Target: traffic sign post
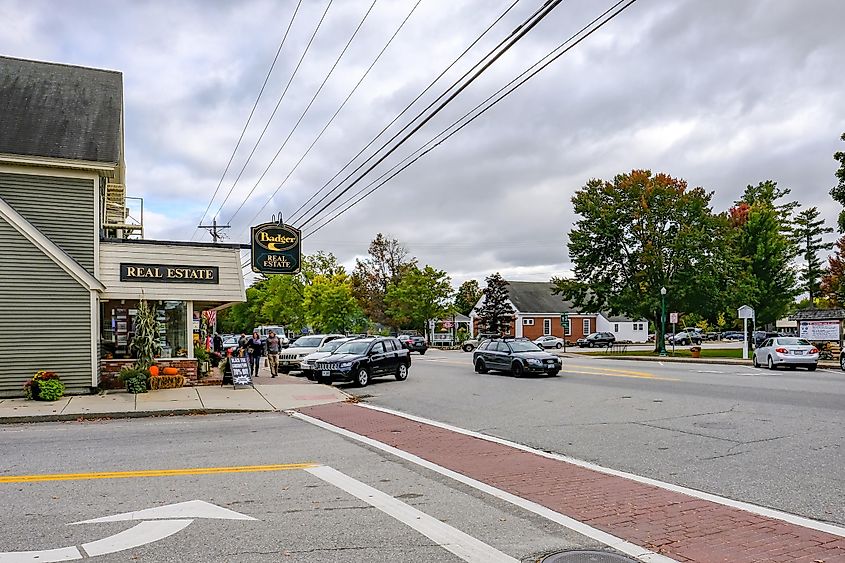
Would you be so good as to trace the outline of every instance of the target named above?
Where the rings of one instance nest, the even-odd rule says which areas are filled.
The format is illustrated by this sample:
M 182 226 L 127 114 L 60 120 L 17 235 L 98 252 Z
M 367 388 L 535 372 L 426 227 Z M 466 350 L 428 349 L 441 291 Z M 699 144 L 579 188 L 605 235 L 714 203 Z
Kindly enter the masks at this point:
M 566 336 L 566 328 L 568 325 L 568 313 L 563 312 L 560 316 L 560 323 L 564 330 L 563 331 L 564 335 L 563 336 L 563 347 L 565 353 L 566 351 L 566 347 L 567 343 Z

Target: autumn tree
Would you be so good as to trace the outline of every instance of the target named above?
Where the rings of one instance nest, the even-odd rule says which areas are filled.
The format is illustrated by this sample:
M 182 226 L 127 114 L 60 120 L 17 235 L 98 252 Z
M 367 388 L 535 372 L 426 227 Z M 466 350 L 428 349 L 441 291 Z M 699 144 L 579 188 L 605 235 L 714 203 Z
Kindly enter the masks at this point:
M 654 349 L 659 349 L 664 336 L 661 331 L 661 288 L 666 287 L 667 311 L 696 312 L 707 317 L 715 317 L 717 311 L 724 308 L 724 288 L 728 286 L 731 272 L 724 241 L 727 225 L 727 217 L 713 215 L 710 205 L 712 195 L 701 188 L 689 188 L 684 180 L 646 170 L 634 170 L 629 173 L 619 174 L 611 181 L 592 179 L 572 197 L 573 207 L 579 218 L 569 233 L 568 248 L 574 271 L 572 278 L 554 278 L 555 291 L 584 311 L 604 311 L 652 321 L 658 332 Z
M 428 265 L 421 269 L 414 264 L 409 267 L 398 283 L 389 287 L 385 301 L 388 308 L 387 312 L 390 317 L 402 321 L 402 326 L 425 332 L 429 320 L 443 318 L 450 309 L 452 289 L 450 277 L 444 271 L 435 269 Z
M 354 295 L 358 300 L 362 307 L 366 316 L 375 322 L 398 328 L 397 320 L 389 317 L 385 300 L 390 286 L 398 284 L 405 273 L 416 264 L 416 258 L 410 258 L 407 249 L 396 239 L 390 239 L 379 233 L 369 246 L 367 258 L 357 260 L 351 281 Z
M 836 241 L 834 253 L 828 257 L 828 265 L 826 273 L 822 277 L 820 287 L 821 294 L 834 306 L 839 307 L 845 306 L 845 235 Z
M 483 301 L 478 311 L 479 322 L 485 332 L 504 335 L 509 333 L 514 317 L 514 309 L 509 300 L 508 282 L 497 272 L 485 278 L 486 286 L 482 291 Z
M 454 303 L 456 311 L 464 315 L 469 315 L 473 308 L 478 302 L 482 294 L 478 281 L 473 279 L 463 282 L 460 286 L 456 294 Z
M 803 289 L 807 291 L 810 302 L 820 296 L 820 279 L 823 273 L 823 265 L 819 255 L 822 251 L 829 250 L 834 244 L 824 242 L 823 236 L 834 231 L 832 227 L 826 227 L 824 219 L 820 217 L 820 213 L 816 207 L 810 207 L 797 215 L 793 231 L 795 240 L 804 263 L 800 271 L 800 279 L 802 283 Z
M 839 162 L 839 167 L 835 174 L 838 181 L 836 186 L 831 189 L 829 193 L 833 199 L 845 207 L 845 151 L 838 151 L 833 155 L 835 160 Z M 838 228 L 840 233 L 845 233 L 845 210 L 841 210 L 838 217 Z M 841 141 L 845 141 L 845 132 L 841 137 Z

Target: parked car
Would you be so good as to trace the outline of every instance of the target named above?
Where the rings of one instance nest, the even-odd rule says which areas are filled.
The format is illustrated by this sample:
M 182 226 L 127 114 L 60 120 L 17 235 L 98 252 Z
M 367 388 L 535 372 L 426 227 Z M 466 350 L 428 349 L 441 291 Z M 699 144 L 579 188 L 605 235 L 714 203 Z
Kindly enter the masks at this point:
M 810 371 L 816 370 L 819 357 L 819 350 L 805 339 L 793 337 L 776 337 L 767 339 L 753 352 L 752 361 L 755 368 L 764 365 L 773 370 L 779 366 L 784 365 L 791 369 L 798 367 L 805 367 Z
M 542 336 L 534 340 L 533 342 L 542 348 L 554 348 L 559 349 L 564 346 L 564 341 L 560 338 L 555 336 L 549 335 L 545 335 L 547 336 Z
M 385 337 L 367 337 L 353 339 L 343 344 L 331 355 L 317 361 L 315 367 L 315 379 L 320 383 L 330 384 L 334 381 L 352 382 L 361 387 L 366 386 L 372 378 L 393 375 L 397 381 L 403 381 L 407 378 L 411 364 L 410 353 L 397 338 Z
M 239 336 L 235 335 L 230 335 L 223 338 L 223 350 L 224 354 L 228 355 L 237 352 L 239 346 L 238 345 Z
M 485 333 L 481 333 L 476 337 L 470 338 L 466 340 L 462 343 L 462 350 L 466 352 L 471 352 L 481 344 L 485 340 L 490 338 L 494 338 L 500 336 L 497 334 Z
M 702 341 L 702 337 L 698 333 L 692 332 L 681 331 L 671 337 L 668 341 L 669 342 L 676 345 L 688 345 L 693 344 L 700 345 Z
M 293 371 L 302 371 L 302 361 L 310 354 L 314 353 L 327 342 L 344 337 L 342 334 L 319 334 L 317 335 L 302 336 L 295 341 L 283 352 L 279 355 L 279 371 L 285 375 Z
M 702 334 L 702 339 L 705 341 L 715 341 L 719 340 L 719 333 L 715 332 L 707 332 Z
M 477 373 L 485 374 L 489 370 L 505 371 L 510 372 L 517 378 L 527 374 L 544 374 L 555 376 L 559 373 L 562 367 L 562 362 L 560 358 L 543 350 L 538 349 L 537 345 L 528 340 L 507 338 L 497 338 L 484 341 L 473 353 L 473 362 Z
M 752 338 L 754 347 L 757 348 L 761 346 L 767 339 L 774 338 L 778 337 L 780 335 L 776 332 L 758 331 L 754 331 L 752 334 Z
M 616 340 L 614 335 L 609 332 L 596 332 L 590 334 L 584 338 L 578 339 L 576 343 L 581 348 L 588 347 L 586 348 L 601 347 L 608 347 L 615 343 Z
M 316 362 L 320 359 L 330 356 L 343 344 L 357 337 L 348 337 L 346 338 L 339 338 L 325 342 L 323 345 L 314 352 L 304 357 L 301 362 L 301 369 L 306 378 L 310 380 L 315 380 L 314 370 L 316 369 Z
M 721 338 L 722 340 L 731 341 L 739 341 L 744 339 L 742 331 L 727 331 L 722 333 Z
M 290 342 L 289 338 L 285 335 L 285 327 L 277 325 L 262 325 L 255 328 L 253 331 L 258 333 L 262 341 L 266 341 L 270 331 L 273 331 L 280 339 L 282 347 L 285 348 L 289 346 Z
M 404 347 L 410 351 L 415 351 L 423 355 L 427 352 L 428 346 L 425 337 L 408 335 L 399 335 L 397 337 Z

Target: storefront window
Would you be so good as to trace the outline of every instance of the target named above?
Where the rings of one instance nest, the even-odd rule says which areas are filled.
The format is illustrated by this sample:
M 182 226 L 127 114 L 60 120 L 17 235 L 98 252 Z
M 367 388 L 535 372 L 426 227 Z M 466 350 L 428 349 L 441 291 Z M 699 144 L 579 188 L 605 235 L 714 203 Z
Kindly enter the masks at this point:
M 135 321 L 139 300 L 109 300 L 101 303 L 101 359 L 126 359 L 135 358 L 136 354 L 131 345 L 135 332 Z M 159 358 L 188 357 L 187 328 L 187 305 L 185 301 L 149 301 L 150 306 L 154 309 L 158 328 L 160 349 Z

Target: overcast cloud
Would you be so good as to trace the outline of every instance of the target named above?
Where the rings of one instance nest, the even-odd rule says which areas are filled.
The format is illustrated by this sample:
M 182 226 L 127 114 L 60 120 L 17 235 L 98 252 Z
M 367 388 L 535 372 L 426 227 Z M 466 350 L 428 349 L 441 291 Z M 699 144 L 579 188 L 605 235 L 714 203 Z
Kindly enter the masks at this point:
M 636 167 L 666 172 L 714 192 L 714 209 L 723 210 L 739 197 L 745 185 L 769 179 L 791 189 L 803 206 L 819 206 L 831 226 L 839 209 L 828 196 L 837 166 L 831 154 L 843 148 L 839 137 L 845 130 L 845 75 L 843 71 L 845 4 L 839 0 L 641 0 L 478 120 L 304 243 L 304 252 L 326 249 L 350 265 L 379 231 L 400 239 L 420 261 L 447 270 L 456 282 L 500 270 L 508 279 L 545 280 L 569 270 L 564 238 L 574 219 L 569 198 L 592 177 L 608 178 Z M 190 239 L 227 163 L 296 4 L 295 0 L 129 2 L 0 0 L 0 54 L 117 70 L 124 75 L 127 181 L 129 194 L 145 198 L 147 238 Z M 288 216 L 355 154 L 510 4 L 512 0 L 423 0 L 403 30 L 314 149 L 255 221 L 262 222 L 279 210 Z M 232 223 L 231 238 L 246 243 L 249 221 L 262 208 L 411 8 L 416 0 L 379 0 L 325 88 L 262 182 L 256 183 L 369 6 L 372 0 L 334 0 L 311 48 L 257 151 L 218 217 Z M 387 163 L 388 168 L 610 6 L 610 1 L 567 0 Z M 258 109 L 210 213 L 216 212 L 272 111 L 328 0 L 304 0 Z M 540 1 L 524 0 L 446 77 L 453 79 L 540 5 Z M 445 80 L 421 101 L 429 101 L 446 87 Z M 254 186 L 241 211 L 231 217 Z

